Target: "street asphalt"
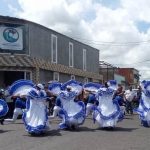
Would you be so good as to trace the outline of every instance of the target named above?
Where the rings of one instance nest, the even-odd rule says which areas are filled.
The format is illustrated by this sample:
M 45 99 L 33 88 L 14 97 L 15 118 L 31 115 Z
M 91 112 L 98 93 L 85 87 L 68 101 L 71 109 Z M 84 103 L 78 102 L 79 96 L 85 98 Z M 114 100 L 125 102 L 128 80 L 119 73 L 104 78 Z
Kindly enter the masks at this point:
M 16 124 L 10 124 L 0 125 L 0 150 L 150 150 L 150 128 L 146 128 L 140 125 L 140 122 L 137 115 L 127 115 L 123 121 L 118 123 L 114 130 L 104 130 L 98 127 L 98 124 L 93 124 L 91 117 L 87 118 L 84 124 L 74 131 L 64 130 L 59 130 L 58 127 L 59 119 L 55 119 L 51 121 L 51 130 L 44 135 L 40 136 L 32 136 L 27 133 L 21 119 L 17 120 Z

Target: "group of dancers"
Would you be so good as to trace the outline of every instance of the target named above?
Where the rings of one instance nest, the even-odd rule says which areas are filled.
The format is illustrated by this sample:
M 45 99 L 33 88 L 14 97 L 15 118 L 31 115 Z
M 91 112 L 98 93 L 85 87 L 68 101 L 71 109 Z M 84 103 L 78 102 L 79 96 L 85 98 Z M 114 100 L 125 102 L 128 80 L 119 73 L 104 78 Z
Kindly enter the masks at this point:
M 96 83 L 89 83 L 83 84 L 74 80 L 70 80 L 63 84 L 55 81 L 50 83 L 46 88 L 41 84 L 35 84 L 29 80 L 18 80 L 11 85 L 8 90 L 7 95 L 12 97 L 15 101 L 15 106 L 14 113 L 12 119 L 1 119 L 1 122 L 5 124 L 5 122 L 15 122 L 18 116 L 22 113 L 22 119 L 25 126 L 26 131 L 31 134 L 39 134 L 47 132 L 50 128 L 50 120 L 56 117 L 61 118 L 61 122 L 59 125 L 59 129 L 75 129 L 82 125 L 90 113 L 92 114 L 93 121 L 98 123 L 99 127 L 104 128 L 113 129 L 119 121 L 123 120 L 125 113 L 125 107 L 121 98 L 116 94 L 119 88 L 115 80 L 111 80 L 103 85 Z M 143 126 L 150 127 L 150 81 L 141 81 L 142 94 L 138 108 L 134 110 L 139 114 L 139 117 Z M 9 109 L 6 102 L 2 99 L 0 99 L 0 117 L 5 116 Z M 53 109 L 53 114 L 49 115 L 48 111 L 47 102 L 50 102 L 52 98 L 55 99 L 55 105 Z M 86 101 L 82 100 L 86 98 Z

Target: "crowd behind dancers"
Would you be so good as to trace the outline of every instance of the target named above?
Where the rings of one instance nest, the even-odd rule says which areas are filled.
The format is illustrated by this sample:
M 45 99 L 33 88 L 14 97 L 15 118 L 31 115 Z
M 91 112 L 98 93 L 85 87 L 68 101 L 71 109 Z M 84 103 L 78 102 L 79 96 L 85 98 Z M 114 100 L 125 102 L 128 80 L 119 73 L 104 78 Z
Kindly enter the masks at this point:
M 118 87 L 115 93 L 114 94 L 113 99 L 117 99 L 117 100 L 119 104 L 124 110 L 125 113 L 129 114 L 133 114 L 133 107 L 138 107 L 139 101 L 141 97 L 141 88 L 142 87 L 138 86 L 138 90 L 136 92 L 132 90 L 132 86 L 129 86 L 129 89 L 125 91 L 120 83 L 119 85 L 118 83 Z M 43 84 L 40 83 L 35 86 L 35 87 L 39 92 L 41 94 L 46 94 L 47 96 L 47 101 L 49 112 L 49 118 L 55 118 L 58 114 L 59 111 L 61 107 L 61 103 L 59 98 L 55 95 L 51 93 L 48 89 L 48 85 L 52 83 L 51 81 L 51 83 Z M 1 118 L 0 121 L 0 122 L 2 125 L 4 121 L 9 122 L 15 122 L 19 115 L 22 115 L 23 111 L 25 108 L 25 106 L 26 98 L 22 96 L 23 97 L 16 96 L 12 96 L 11 99 L 15 102 L 15 106 L 13 114 L 13 117 L 10 119 L 5 119 Z M 90 112 L 91 107 L 94 105 L 98 105 L 98 101 L 97 101 L 94 93 L 90 91 L 86 90 L 83 90 L 80 94 L 77 99 L 82 101 L 85 103 L 86 107 L 86 116 L 88 116 Z M 5 91 L 6 90 L 2 89 L 0 91 L 0 99 L 6 99 L 5 95 Z M 109 87 L 106 81 L 103 86 L 103 87 L 107 88 Z M 71 87 L 68 86 L 66 90 L 71 91 Z
M 83 112 L 81 111 L 79 116 L 81 120 L 77 123 L 76 119 L 71 120 L 72 123 L 79 124 L 83 123 L 85 118 L 92 112 L 93 119 L 98 121 L 101 127 L 107 127 L 113 128 L 120 119 L 121 121 L 122 115 L 120 114 L 120 110 L 125 115 L 126 113 L 132 115 L 133 113 L 133 107 L 138 107 L 140 99 L 141 99 L 142 91 L 140 86 L 138 86 L 138 88 L 137 92 L 136 92 L 132 90 L 132 85 L 131 87 L 130 85 L 128 90 L 124 90 L 122 86 L 123 85 L 117 84 L 117 89 L 113 90 L 113 94 L 111 97 L 111 90 L 110 86 L 107 81 L 101 86 L 100 91 L 91 90 L 84 88 L 83 89 L 79 94 L 74 97 L 74 102 L 83 102 L 79 104 L 80 106 L 84 102 L 84 106 L 82 106 L 83 110 Z M 35 85 L 34 84 L 33 88 L 36 92 L 34 93 L 34 91 L 29 92 L 31 95 L 27 97 L 26 95 L 14 95 L 10 98 L 15 102 L 15 106 L 12 118 L 6 118 L 2 117 L 0 118 L 0 122 L 3 126 L 6 122 L 14 123 L 18 117 L 19 115 L 26 114 L 22 117 L 24 117 L 23 121 L 26 123 L 29 120 L 26 117 L 28 112 L 29 106 L 27 106 L 27 100 L 31 98 L 31 99 L 35 99 L 33 95 L 36 94 L 38 98 L 41 98 L 45 100 L 41 103 L 43 103 L 41 106 L 47 109 L 45 113 L 46 117 L 44 122 L 48 122 L 45 125 L 49 126 L 48 119 L 52 119 L 58 116 L 61 116 L 58 114 L 61 114 L 63 121 L 60 126 L 64 128 L 70 120 L 65 121 L 69 116 L 65 117 L 65 111 L 66 110 L 62 111 L 63 106 L 61 98 L 63 98 L 61 96 L 53 93 L 49 88 L 49 85 L 52 83 L 44 84 L 39 83 Z M 102 114 L 102 109 L 104 109 L 99 106 L 99 104 L 101 97 L 104 101 L 103 102 L 111 100 L 112 104 L 111 103 L 107 104 L 104 104 L 106 108 L 108 105 L 113 109 L 112 115 L 105 113 L 108 115 Z M 66 88 L 66 93 L 68 94 L 74 92 L 71 86 L 67 85 Z M 5 90 L 2 89 L 0 92 L 0 97 L 1 99 L 5 99 Z M 27 125 L 26 126 L 27 129 L 32 128 Z M 71 127 L 74 128 L 75 126 L 71 124 Z M 101 95 L 101 91 L 103 95 L 104 93 L 104 96 Z M 105 98 L 105 93 L 107 93 L 107 94 Z M 37 116 L 39 112 L 37 113 L 35 112 Z M 110 98 L 106 97 L 109 96 L 110 94 Z M 107 120 L 112 120 L 112 122 Z M 48 111 L 48 115 L 47 117 L 47 113 Z M 31 122 L 33 122 L 32 119 Z M 113 103 L 114 100 L 114 105 Z M 26 113 L 23 112 L 25 111 Z M 84 115 L 85 112 L 85 117 Z M 117 105 L 116 104 L 117 101 Z

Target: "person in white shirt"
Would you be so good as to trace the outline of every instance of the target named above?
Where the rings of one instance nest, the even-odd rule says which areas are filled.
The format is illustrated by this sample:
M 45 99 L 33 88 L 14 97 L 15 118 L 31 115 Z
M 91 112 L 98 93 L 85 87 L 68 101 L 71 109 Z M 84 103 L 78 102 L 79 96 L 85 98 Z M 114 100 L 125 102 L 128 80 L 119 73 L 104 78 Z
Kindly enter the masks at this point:
M 132 86 L 131 86 L 128 88 L 130 89 L 125 92 L 126 108 L 126 111 L 129 115 L 129 111 L 131 115 L 132 113 L 133 115 L 133 111 L 132 102 L 135 98 L 136 97 L 136 93 L 132 90 Z

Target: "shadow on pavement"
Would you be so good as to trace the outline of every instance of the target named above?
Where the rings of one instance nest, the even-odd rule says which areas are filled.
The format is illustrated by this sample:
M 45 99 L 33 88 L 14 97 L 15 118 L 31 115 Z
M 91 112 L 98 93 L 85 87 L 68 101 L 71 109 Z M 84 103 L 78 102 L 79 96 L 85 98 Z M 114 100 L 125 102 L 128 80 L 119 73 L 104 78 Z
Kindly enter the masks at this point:
M 45 133 L 39 135 L 37 134 L 31 134 L 33 135 L 29 134 L 23 136 L 37 137 L 41 137 L 52 136 L 61 136 L 60 130 L 51 130 L 49 131 L 48 131 Z
M 46 133 L 45 132 L 45 136 L 62 136 L 59 129 L 53 129 L 55 130 L 51 130 Z
M 111 132 L 132 132 L 133 130 L 137 130 L 139 128 L 130 128 L 116 127 L 115 128 L 109 127 L 105 127 L 103 128 L 99 128 L 99 130 L 104 131 L 108 132 L 106 131 Z
M 18 123 L 15 122 L 14 124 L 25 124 L 22 122 L 16 122 Z
M 73 130 L 69 129 L 68 129 L 64 131 L 77 132 L 96 132 L 94 131 L 98 129 L 94 129 L 86 127 L 80 127 L 78 128 Z
M 133 130 L 137 130 L 139 128 L 127 128 L 119 127 L 115 127 L 113 130 L 113 131 L 118 132 L 132 132 Z
M 15 130 L 0 130 L 0 134 L 3 133 L 14 131 Z

